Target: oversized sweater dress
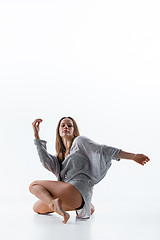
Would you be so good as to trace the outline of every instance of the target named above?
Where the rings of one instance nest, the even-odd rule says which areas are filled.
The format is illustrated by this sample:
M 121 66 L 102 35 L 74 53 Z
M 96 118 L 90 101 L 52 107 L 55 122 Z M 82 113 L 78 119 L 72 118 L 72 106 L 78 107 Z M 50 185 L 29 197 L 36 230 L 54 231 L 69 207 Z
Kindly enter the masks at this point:
M 119 161 L 118 156 L 121 149 L 105 145 L 99 144 L 84 136 L 77 136 L 73 141 L 71 146 L 70 151 L 66 156 L 63 162 L 60 164 L 58 160 L 57 155 L 52 155 L 47 152 L 46 144 L 46 140 L 34 139 L 34 143 L 37 147 L 38 154 L 40 158 L 41 163 L 46 169 L 50 171 L 56 176 L 58 181 L 61 181 L 69 183 L 79 190 L 83 198 L 85 203 L 82 209 L 76 210 L 77 217 L 83 219 L 90 218 L 91 212 L 91 201 L 93 192 L 93 188 L 95 184 L 102 180 L 105 176 L 112 163 L 111 160 L 113 159 Z

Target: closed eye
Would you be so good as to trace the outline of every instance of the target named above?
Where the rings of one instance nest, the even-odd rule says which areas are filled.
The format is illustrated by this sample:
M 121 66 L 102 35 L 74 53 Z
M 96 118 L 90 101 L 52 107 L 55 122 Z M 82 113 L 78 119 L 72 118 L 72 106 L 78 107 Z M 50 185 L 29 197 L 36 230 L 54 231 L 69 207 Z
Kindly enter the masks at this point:
M 68 127 L 72 127 L 72 125 L 68 125 Z M 63 128 L 64 125 L 65 124 L 61 125 Z

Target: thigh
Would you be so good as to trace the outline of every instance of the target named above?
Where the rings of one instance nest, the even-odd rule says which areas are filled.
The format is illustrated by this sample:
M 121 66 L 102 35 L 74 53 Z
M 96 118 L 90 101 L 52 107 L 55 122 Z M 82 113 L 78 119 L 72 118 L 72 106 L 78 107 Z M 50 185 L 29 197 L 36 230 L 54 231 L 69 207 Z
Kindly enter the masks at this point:
M 69 209 L 73 209 L 71 210 L 78 208 L 82 203 L 82 198 L 81 194 L 72 184 L 60 181 L 41 180 L 40 180 L 38 180 L 31 183 L 30 188 L 34 185 L 38 185 L 42 186 L 49 191 L 53 198 L 60 198 L 62 202 L 62 207 L 69 210 Z

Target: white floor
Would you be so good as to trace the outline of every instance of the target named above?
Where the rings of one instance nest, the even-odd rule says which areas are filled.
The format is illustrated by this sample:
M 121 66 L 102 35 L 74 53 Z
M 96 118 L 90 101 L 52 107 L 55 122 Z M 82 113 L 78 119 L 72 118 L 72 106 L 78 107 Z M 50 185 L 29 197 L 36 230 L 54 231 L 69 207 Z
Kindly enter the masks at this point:
M 15 239 L 16 240 L 39 240 L 72 239 L 95 240 L 99 239 L 118 240 L 144 240 L 160 240 L 160 208 L 157 202 L 145 203 L 132 202 L 128 203 L 117 202 L 107 203 L 103 205 L 99 203 L 94 203 L 96 210 L 89 220 L 80 220 L 76 218 L 76 213 L 69 210 L 70 217 L 69 221 L 65 224 L 62 223 L 62 217 L 55 213 L 44 215 L 37 214 L 33 212 L 32 207 L 34 202 L 33 200 L 21 201 L 12 200 L 10 201 L 5 201 L 1 202 L 1 215 L 0 223 L 1 230 L 0 239 L 3 240 Z

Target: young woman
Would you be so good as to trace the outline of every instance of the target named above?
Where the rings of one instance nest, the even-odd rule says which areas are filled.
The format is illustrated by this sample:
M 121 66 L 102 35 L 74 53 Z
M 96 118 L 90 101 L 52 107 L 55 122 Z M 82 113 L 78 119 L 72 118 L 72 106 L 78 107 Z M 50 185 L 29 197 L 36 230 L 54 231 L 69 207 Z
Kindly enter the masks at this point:
M 125 152 L 120 149 L 113 147 L 96 143 L 84 136 L 80 136 L 77 124 L 73 118 L 69 117 L 64 117 L 59 120 L 56 132 L 56 155 L 52 155 L 47 152 L 46 141 L 39 139 L 39 124 L 44 120 L 40 119 L 36 119 L 32 124 L 35 138 L 34 143 L 36 146 L 40 160 L 45 168 L 50 171 L 56 176 L 58 181 L 38 180 L 31 183 L 29 187 L 30 192 L 36 196 L 39 200 L 34 204 L 33 209 L 36 213 L 42 214 L 55 212 L 63 216 L 63 223 L 67 222 L 70 216 L 66 211 L 71 211 L 75 210 L 78 218 L 84 219 L 89 217 L 95 210 L 94 206 L 91 203 L 94 185 L 101 181 L 105 176 L 112 163 L 111 160 L 130 159 L 142 165 L 146 164 L 150 159 L 146 156 L 142 154 L 137 154 Z

